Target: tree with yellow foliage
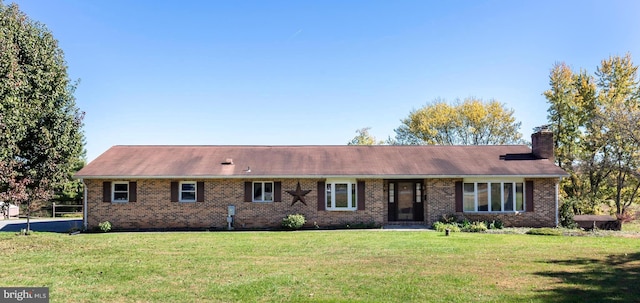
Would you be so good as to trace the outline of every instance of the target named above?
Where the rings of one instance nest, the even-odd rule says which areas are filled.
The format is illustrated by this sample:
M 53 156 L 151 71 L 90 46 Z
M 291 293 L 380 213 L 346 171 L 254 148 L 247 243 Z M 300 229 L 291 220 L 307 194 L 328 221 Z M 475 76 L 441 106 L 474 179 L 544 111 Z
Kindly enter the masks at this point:
M 402 120 L 402 125 L 394 130 L 396 134 L 395 140 L 391 140 L 393 144 L 423 145 L 427 144 L 440 145 L 484 145 L 523 144 L 522 135 L 519 131 L 521 124 L 514 119 L 514 110 L 505 108 L 503 104 L 495 100 L 486 102 L 481 99 L 468 98 L 463 101 L 458 100 L 451 105 L 444 100 L 436 100 L 419 109 L 412 111 L 407 118 Z
M 558 63 L 552 69 L 550 75 L 550 89 L 544 92 L 549 104 L 548 116 L 551 128 L 554 133 L 556 163 L 570 174 L 570 178 L 564 179 L 561 184 L 562 194 L 565 201 L 573 204 L 573 210 L 577 213 L 597 213 L 599 204 L 608 204 L 615 209 L 616 214 L 623 217 L 631 205 L 640 199 L 640 130 L 640 79 L 638 75 L 638 66 L 634 64 L 630 54 L 623 56 L 612 56 L 601 61 L 593 77 L 582 70 L 576 74 L 564 63 Z

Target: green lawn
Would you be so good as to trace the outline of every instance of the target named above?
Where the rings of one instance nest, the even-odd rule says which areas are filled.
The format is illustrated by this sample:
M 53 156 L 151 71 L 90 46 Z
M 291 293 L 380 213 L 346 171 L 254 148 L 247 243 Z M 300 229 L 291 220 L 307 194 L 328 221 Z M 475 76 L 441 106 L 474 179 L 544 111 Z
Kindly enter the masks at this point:
M 192 232 L 83 234 L 72 236 L 61 234 L 37 233 L 30 236 L 16 236 L 12 233 L 0 233 L 0 246 L 2 265 L 0 276 L 3 286 L 49 286 L 52 302 L 361 302 L 575 302 L 636 301 L 640 295 L 640 239 L 617 237 L 575 237 L 456 233 L 448 237 L 436 232 L 362 230 L 357 231 L 251 232 Z
M 622 230 L 626 232 L 640 232 L 640 220 L 636 220 L 636 221 L 625 223 L 622 226 Z

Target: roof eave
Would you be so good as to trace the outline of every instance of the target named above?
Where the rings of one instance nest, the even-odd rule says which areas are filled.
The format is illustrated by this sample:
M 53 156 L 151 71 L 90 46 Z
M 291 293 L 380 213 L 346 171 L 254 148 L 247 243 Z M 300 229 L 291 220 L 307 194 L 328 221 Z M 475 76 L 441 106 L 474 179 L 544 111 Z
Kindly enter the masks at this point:
M 74 179 L 167 179 L 179 179 L 183 180 L 190 179 L 278 179 L 316 179 L 339 178 L 372 179 L 458 179 L 483 177 L 492 178 L 563 178 L 569 176 L 566 174 L 523 174 L 505 175 L 467 174 L 445 175 L 427 175 L 423 174 L 417 175 L 386 175 L 382 174 L 370 175 L 364 175 L 360 174 L 354 175 L 263 175 L 255 175 L 248 174 L 244 175 L 174 175 L 164 175 L 160 176 L 150 175 L 75 175 Z

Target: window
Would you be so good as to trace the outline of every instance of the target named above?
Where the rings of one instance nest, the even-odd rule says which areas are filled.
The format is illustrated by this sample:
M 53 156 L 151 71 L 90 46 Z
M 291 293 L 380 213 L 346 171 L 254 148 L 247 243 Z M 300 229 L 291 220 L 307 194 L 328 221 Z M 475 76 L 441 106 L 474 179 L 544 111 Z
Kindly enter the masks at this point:
M 112 202 L 129 202 L 129 183 L 127 182 L 112 182 Z
M 170 184 L 170 202 L 205 202 L 205 188 L 203 180 L 198 182 L 192 181 L 171 181 Z
M 326 182 L 326 193 L 325 197 L 326 201 L 326 210 L 357 210 L 357 187 L 355 181 L 348 181 L 336 180 L 335 182 Z
M 523 183 L 516 183 L 516 210 L 524 210 L 524 188 Z
M 524 211 L 526 202 L 524 198 L 524 182 L 508 182 L 500 181 L 498 182 L 465 182 L 463 185 L 463 210 L 466 212 L 505 212 Z
M 464 211 L 475 211 L 475 190 L 474 183 L 464 183 L 463 190 L 463 199 Z
M 273 182 L 253 182 L 253 195 L 252 202 L 273 202 L 274 184 Z
M 490 186 L 491 190 L 490 194 L 491 208 L 496 210 L 501 209 L 502 201 L 502 193 L 501 189 L 502 187 L 501 183 L 491 183 Z
M 477 183 L 476 186 L 477 193 L 477 197 L 478 211 L 489 211 L 488 199 L 489 195 L 488 190 L 488 183 Z
M 503 194 L 502 198 L 504 206 L 503 209 L 505 211 L 513 211 L 514 207 L 513 206 L 513 183 L 504 183 L 503 186 Z
M 189 181 L 187 182 L 180 182 L 179 193 L 179 202 L 196 202 L 196 191 L 197 187 L 196 182 L 193 182 Z

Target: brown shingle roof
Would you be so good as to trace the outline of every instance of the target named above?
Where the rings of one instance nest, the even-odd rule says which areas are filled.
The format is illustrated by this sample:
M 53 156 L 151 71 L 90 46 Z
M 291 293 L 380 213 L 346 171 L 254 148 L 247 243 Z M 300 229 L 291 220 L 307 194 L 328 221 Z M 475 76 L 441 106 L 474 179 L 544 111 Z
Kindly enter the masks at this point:
M 529 157 L 531 149 L 526 146 L 114 146 L 90 163 L 76 174 L 76 178 L 173 178 L 182 177 L 205 178 L 228 177 L 244 178 L 265 177 L 337 177 L 342 176 L 359 177 L 374 176 L 379 178 L 408 177 L 467 177 L 487 175 L 495 176 L 546 177 L 566 176 L 565 172 L 548 160 Z M 512 158 L 517 160 L 505 160 L 502 156 L 507 154 L 520 155 Z M 233 164 L 222 164 L 232 159 Z
M 527 156 L 532 150 L 526 146 L 515 145 L 483 146 L 388 146 L 378 145 L 376 146 L 114 146 L 86 166 L 76 174 L 76 178 L 116 178 L 120 177 L 159 178 L 192 177 L 212 178 L 219 177 L 260 177 L 351 176 L 362 177 L 366 176 L 387 177 L 454 177 L 491 175 L 496 176 L 529 176 L 534 177 L 555 176 L 566 176 L 565 172 L 546 159 L 533 159 Z M 506 157 L 520 160 L 505 160 L 500 157 L 507 154 L 524 155 L 524 157 Z M 232 159 L 233 164 L 222 164 Z

